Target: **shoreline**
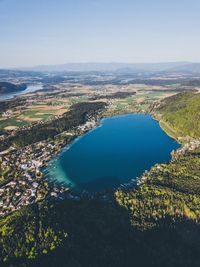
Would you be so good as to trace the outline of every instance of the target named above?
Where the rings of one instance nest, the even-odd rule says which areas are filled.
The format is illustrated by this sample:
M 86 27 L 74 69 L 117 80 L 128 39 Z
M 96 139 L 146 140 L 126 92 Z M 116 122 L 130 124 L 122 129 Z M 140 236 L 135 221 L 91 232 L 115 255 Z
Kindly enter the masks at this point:
M 88 117 L 84 124 L 80 125 L 75 128 L 57 135 L 52 141 L 46 140 L 32 144 L 26 147 L 25 151 L 21 151 L 20 153 L 27 154 L 26 149 L 32 152 L 38 148 L 42 154 L 38 158 L 37 156 L 32 158 L 33 164 L 34 169 L 35 167 L 35 172 L 33 172 L 32 184 L 34 181 L 38 183 L 38 188 L 35 194 L 35 201 L 26 204 L 25 206 L 40 201 L 50 198 L 54 198 L 56 200 L 71 199 L 80 200 L 84 198 L 105 197 L 110 201 L 112 198 L 116 190 L 127 190 L 131 188 L 138 188 L 140 184 L 145 182 L 144 176 L 158 163 L 155 163 L 149 170 L 145 170 L 140 176 L 134 179 L 130 179 L 130 182 L 123 183 L 118 186 L 114 188 L 101 191 L 89 192 L 85 190 L 83 191 L 77 191 L 69 186 L 68 186 L 61 181 L 57 181 L 49 178 L 47 173 L 46 176 L 43 171 L 47 167 L 48 163 L 55 159 L 56 161 L 56 157 L 66 149 L 67 149 L 86 134 L 96 129 L 102 125 L 102 120 L 110 118 L 131 115 L 146 115 L 152 117 L 150 118 L 156 120 L 152 113 L 143 112 L 122 114 L 118 114 L 108 117 L 104 117 L 104 112 L 100 112 L 91 117 Z M 47 183 L 45 191 L 42 197 L 38 195 L 40 195 L 40 188 L 44 187 Z M 26 176 L 27 170 L 28 172 L 32 169 L 27 168 L 24 172 L 24 177 Z M 31 185 L 28 190 L 33 190 L 31 184 L 27 181 L 27 185 Z M 16 206 L 15 210 L 21 209 L 21 206 Z M 40 177 L 35 176 L 35 173 L 39 173 Z M 26 180 L 25 178 L 21 177 L 21 180 Z M 38 161 L 35 164 L 34 161 Z M 171 158 L 169 162 L 171 162 Z M 4 214 L 8 214 L 7 212 Z
M 102 126 L 102 121 L 107 120 L 105 119 L 113 118 L 122 117 L 130 115 L 143 115 L 150 116 L 152 120 L 154 120 L 158 122 L 159 123 L 159 121 L 155 119 L 153 115 L 151 113 L 147 113 L 140 112 L 136 113 L 118 114 L 108 117 L 101 116 L 98 120 L 97 119 L 95 126 L 87 130 L 80 135 L 76 136 L 70 143 L 64 146 L 63 147 L 54 157 L 49 160 L 44 168 L 45 169 L 49 168 L 47 167 L 48 163 L 51 162 L 54 164 L 53 162 L 54 160 L 57 161 L 60 154 L 64 153 L 67 150 L 76 142 L 78 141 L 84 136 Z M 137 185 L 138 182 L 143 175 L 147 172 L 149 172 L 152 167 L 160 163 L 156 163 L 148 170 L 144 170 L 144 171 L 140 176 L 135 178 L 136 179 L 130 179 L 130 181 L 123 184 L 123 183 L 118 186 L 118 187 L 111 190 L 110 188 L 109 191 L 117 190 L 124 187 L 128 187 L 131 185 Z M 48 177 L 48 172 L 45 176 L 45 178 L 58 185 L 61 184 L 67 187 L 67 183 L 66 185 L 65 182 L 59 181 L 55 181 L 57 180 L 52 178 L 54 177 Z M 167 134 L 159 124 L 160 128 L 164 131 L 167 135 L 178 143 L 181 144 L 174 138 L 173 138 Z M 67 188 L 73 192 L 74 188 L 69 186 L 69 188 Z M 167 163 L 171 162 L 172 158 L 171 157 Z M 97 192 L 91 193 L 90 192 L 88 193 L 92 195 L 96 193 Z M 97 191 L 98 193 L 102 193 L 103 192 Z M 181 148 L 179 148 L 175 150 L 179 150 Z
M 153 119 L 159 123 L 160 127 L 169 137 L 173 139 L 180 144 L 183 145 L 180 140 L 179 138 L 181 137 L 177 137 L 175 134 L 175 132 L 176 131 L 170 130 L 174 132 L 174 135 L 167 130 L 166 128 L 169 127 L 166 122 L 162 121 L 161 116 L 161 114 L 149 113 L 152 117 L 152 119 Z M 163 125 L 164 123 L 166 126 L 165 128 Z

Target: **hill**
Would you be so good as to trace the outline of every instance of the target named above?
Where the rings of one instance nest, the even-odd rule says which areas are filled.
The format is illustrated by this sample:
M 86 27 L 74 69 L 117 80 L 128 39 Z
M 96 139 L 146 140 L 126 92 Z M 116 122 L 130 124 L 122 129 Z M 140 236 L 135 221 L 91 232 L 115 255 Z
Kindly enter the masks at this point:
M 0 266 L 31 267 L 41 266 L 78 267 L 86 267 L 90 266 L 99 267 L 103 266 L 108 267 L 134 266 L 139 267 L 167 267 L 171 266 L 182 267 L 198 267 L 200 263 L 200 175 L 199 171 L 200 161 L 200 149 L 199 148 L 181 154 L 175 153 L 171 162 L 154 166 L 149 172 L 144 174 L 139 186 L 120 189 L 103 196 L 99 195 L 91 198 L 87 196 L 77 200 L 67 199 L 60 201 L 53 199 L 43 200 L 6 216 L 0 219 Z M 198 111 L 199 105 L 199 94 L 181 94 L 165 99 L 157 109 L 162 118 L 171 123 L 177 130 L 181 130 L 183 138 L 187 135 L 198 137 L 198 133 L 191 128 L 199 123 Z M 184 119 L 189 114 L 192 124 Z M 183 121 L 186 128 L 184 132 L 182 125 Z M 172 123 L 176 119 L 178 126 Z
M 198 171 L 200 160 L 198 154 L 188 154 L 169 164 L 163 164 L 160 168 L 154 167 L 147 175 L 147 182 L 136 189 L 132 188 L 116 191 L 114 198 L 111 194 L 108 202 L 100 198 L 84 199 L 77 201 L 69 200 L 57 201 L 44 201 L 22 209 L 0 220 L 0 249 L 1 266 L 5 266 L 26 267 L 32 266 L 52 267 L 56 266 L 63 267 L 79 266 L 83 267 L 92 266 L 99 267 L 103 266 L 108 267 L 134 266 L 141 267 L 165 267 L 174 266 L 178 267 L 199 266 L 200 260 L 200 250 L 199 246 L 200 226 L 199 222 L 200 214 L 200 177 Z
M 172 72 L 188 73 L 198 73 L 199 75 L 200 71 L 200 63 L 186 63 L 188 64 L 177 66 L 175 67 L 170 70 Z
M 167 98 L 162 101 L 160 105 L 156 110 L 161 116 L 161 126 L 168 132 L 175 137 L 186 137 L 188 136 L 194 138 L 200 138 L 200 93 L 196 94 L 188 92 L 184 92 Z
M 188 66 L 186 65 L 190 63 L 184 62 L 177 62 L 155 63 L 128 63 L 112 62 L 108 63 L 102 62 L 87 62 L 83 63 L 70 63 L 54 65 L 45 65 L 26 68 L 23 70 L 40 71 L 93 71 L 111 71 L 128 72 L 152 72 L 169 71 L 169 70 L 178 68 L 184 66 Z
M 25 90 L 26 89 L 26 85 L 24 84 L 17 85 L 12 83 L 4 82 L 0 82 L 0 94 L 4 94 L 16 92 Z
M 44 72 L 61 72 L 65 71 L 82 72 L 95 71 L 104 72 L 111 71 L 109 72 L 126 73 L 139 73 L 137 72 L 158 73 L 166 72 L 169 73 L 187 73 L 192 74 L 190 73 L 200 74 L 200 63 L 184 62 L 174 62 L 152 63 L 132 63 L 110 62 L 87 62 L 83 63 L 70 63 L 54 65 L 44 65 L 32 67 L 22 68 L 20 69 L 25 71 Z

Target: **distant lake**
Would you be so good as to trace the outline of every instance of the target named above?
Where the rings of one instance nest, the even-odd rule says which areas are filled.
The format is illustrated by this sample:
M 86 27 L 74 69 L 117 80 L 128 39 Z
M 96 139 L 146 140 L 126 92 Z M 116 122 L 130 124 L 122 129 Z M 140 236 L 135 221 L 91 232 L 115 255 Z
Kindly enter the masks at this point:
M 0 101 L 2 101 L 14 98 L 14 97 L 25 94 L 37 91 L 37 90 L 41 90 L 43 88 L 42 84 L 30 84 L 32 85 L 28 85 L 26 89 L 21 91 L 14 92 L 5 94 L 0 94 Z
M 151 115 L 137 114 L 131 114 L 129 115 L 119 116 L 108 118 L 101 120 L 101 126 L 97 127 L 74 141 L 71 145 L 67 147 L 55 158 L 49 162 L 48 166 L 45 170 L 46 176 L 55 181 L 65 183 L 65 185 L 73 188 L 76 190 L 84 190 L 92 192 L 100 191 L 117 187 L 121 184 L 129 182 L 142 174 L 145 170 L 149 170 L 153 165 L 170 161 L 171 157 L 171 151 L 179 148 L 180 146 L 177 142 L 168 136 L 160 127 L 158 122 L 152 119 Z

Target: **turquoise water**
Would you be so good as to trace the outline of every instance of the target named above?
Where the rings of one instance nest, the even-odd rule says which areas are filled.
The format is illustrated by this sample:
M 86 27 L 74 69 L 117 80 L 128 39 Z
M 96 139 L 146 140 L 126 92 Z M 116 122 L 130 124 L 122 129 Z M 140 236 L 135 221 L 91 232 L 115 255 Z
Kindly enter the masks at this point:
M 138 114 L 131 114 L 129 115 L 119 116 L 103 119 L 100 126 L 92 130 L 74 141 L 71 145 L 67 147 L 53 160 L 49 164 L 45 171 L 47 176 L 51 179 L 65 184 L 78 190 L 94 191 L 95 192 L 117 187 L 121 184 L 129 182 L 142 174 L 145 170 L 149 170 L 155 163 L 163 163 L 169 161 L 171 157 L 171 151 L 180 147 L 180 145 L 166 134 L 160 127 L 157 121 L 153 120 L 150 115 Z

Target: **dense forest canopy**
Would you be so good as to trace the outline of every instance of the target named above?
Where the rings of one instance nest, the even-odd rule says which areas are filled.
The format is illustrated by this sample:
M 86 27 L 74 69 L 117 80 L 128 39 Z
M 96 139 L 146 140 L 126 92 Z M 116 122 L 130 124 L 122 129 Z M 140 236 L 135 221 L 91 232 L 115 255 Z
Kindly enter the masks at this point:
M 175 130 L 179 136 L 190 136 L 194 138 L 199 138 L 200 136 L 200 95 L 199 93 L 195 94 L 194 93 L 184 92 L 186 93 L 181 93 L 167 98 L 162 101 L 160 106 L 157 111 L 162 114 L 162 119 L 168 123 Z
M 92 199 L 85 198 L 80 201 L 65 200 L 60 202 L 44 201 L 25 208 L 10 215 L 0 222 L 0 241 L 2 264 L 9 258 L 8 265 L 18 267 L 22 263 L 26 266 L 57 266 L 61 267 L 72 266 L 148 266 L 181 266 L 199 266 L 200 256 L 199 238 L 200 234 L 200 227 L 199 222 L 200 214 L 199 167 L 200 159 L 197 154 L 189 154 L 173 163 L 163 165 L 159 172 L 155 169 L 148 174 L 148 182 L 135 189 L 123 190 L 118 190 L 110 197 L 110 201 L 105 201 L 100 198 Z M 191 177 L 191 181 L 186 179 Z

